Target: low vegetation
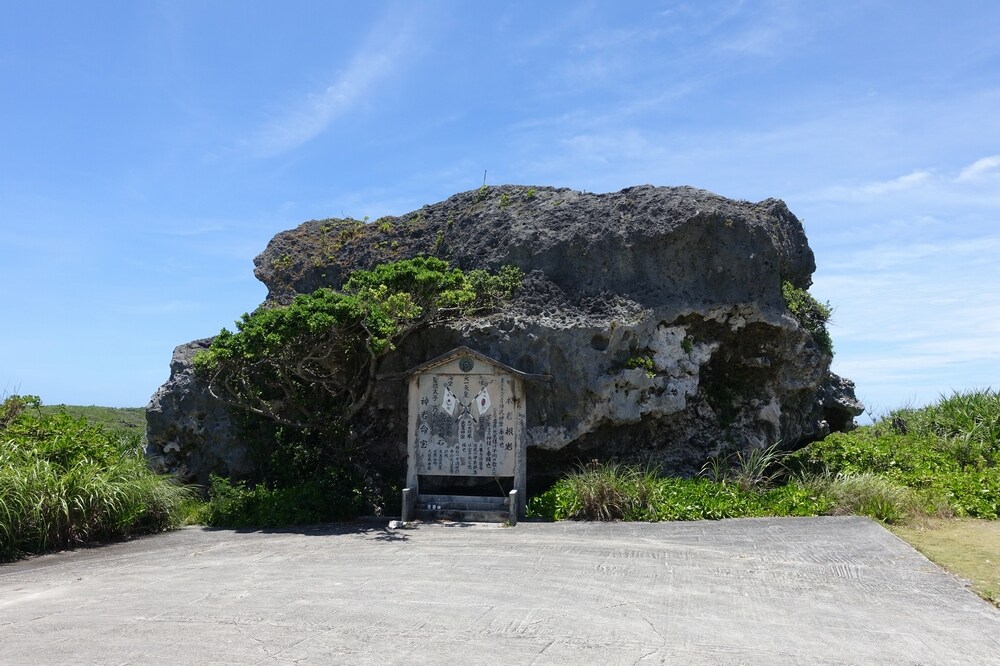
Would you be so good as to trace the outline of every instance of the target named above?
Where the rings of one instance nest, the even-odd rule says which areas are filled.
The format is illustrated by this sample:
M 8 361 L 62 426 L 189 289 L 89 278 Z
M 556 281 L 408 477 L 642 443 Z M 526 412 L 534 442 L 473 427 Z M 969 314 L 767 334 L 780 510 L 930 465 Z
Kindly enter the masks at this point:
M 92 544 L 170 528 L 181 522 L 182 506 L 192 495 L 191 491 L 149 471 L 141 447 L 141 435 L 133 429 L 115 429 L 93 423 L 64 411 L 43 410 L 37 397 L 13 395 L 6 398 L 0 406 L 0 560 L 10 560 L 24 555 Z
M 792 455 L 786 463 L 791 467 L 807 474 L 853 476 L 868 474 L 908 490 L 920 513 L 996 519 L 1000 513 L 1000 394 L 990 390 L 954 394 L 929 407 L 894 411 L 874 424 L 848 433 L 835 433 Z
M 53 405 L 41 404 L 38 408 L 42 414 L 53 415 L 64 413 L 72 417 L 85 420 L 92 424 L 102 426 L 107 429 L 129 433 L 137 433 L 145 440 L 146 420 L 145 407 L 130 407 L 126 408 L 95 406 L 82 406 L 61 404 Z
M 905 523 L 915 516 L 997 518 L 1000 511 L 1000 395 L 988 390 L 952 395 L 927 408 L 897 410 L 874 424 L 848 433 L 836 433 L 788 456 L 779 452 L 776 446 L 709 461 L 697 479 L 666 478 L 629 465 L 589 463 L 530 501 L 531 516 L 552 519 L 648 520 L 707 519 L 746 516 L 862 514 L 892 525 Z
M 811 333 L 818 347 L 825 352 L 832 355 L 833 351 L 832 339 L 828 331 L 827 326 L 833 311 L 829 303 L 818 302 L 807 290 L 797 288 L 786 280 L 782 285 L 782 295 L 789 310 L 796 318 L 803 327 Z
M 800 484 L 792 483 L 771 488 L 747 489 L 736 483 L 712 481 L 706 478 L 689 479 L 659 476 L 653 472 L 629 465 L 590 462 L 558 482 L 549 490 L 530 499 L 529 516 L 551 519 L 652 521 L 716 519 L 756 516 L 816 515 L 830 509 L 829 499 Z

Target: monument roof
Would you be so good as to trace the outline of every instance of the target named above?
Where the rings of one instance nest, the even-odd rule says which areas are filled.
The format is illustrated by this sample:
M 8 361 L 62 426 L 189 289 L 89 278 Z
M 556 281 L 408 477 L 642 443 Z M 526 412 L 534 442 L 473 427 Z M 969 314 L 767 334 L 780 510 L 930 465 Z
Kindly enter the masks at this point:
M 461 356 L 472 356 L 475 360 L 485 363 L 505 372 L 529 381 L 549 381 L 553 379 L 551 375 L 526 373 L 480 353 L 465 346 L 460 346 L 435 358 L 418 365 L 406 371 L 398 376 L 407 377 L 433 369 Z

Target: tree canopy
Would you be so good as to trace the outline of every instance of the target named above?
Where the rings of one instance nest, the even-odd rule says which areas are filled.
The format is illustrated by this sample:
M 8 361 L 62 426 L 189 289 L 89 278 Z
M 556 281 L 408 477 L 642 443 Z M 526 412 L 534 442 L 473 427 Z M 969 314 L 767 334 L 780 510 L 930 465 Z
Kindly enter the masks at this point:
M 435 257 L 419 257 L 379 265 L 371 270 L 353 272 L 340 291 L 325 288 L 297 296 L 288 306 L 263 307 L 236 322 L 236 332 L 223 329 L 207 350 L 194 358 L 196 371 L 208 381 L 213 396 L 286 426 L 307 429 L 339 428 L 357 414 L 369 399 L 378 361 L 412 331 L 431 322 L 488 310 L 511 296 L 523 279 L 520 269 L 507 265 L 495 274 L 482 270 L 464 272 Z

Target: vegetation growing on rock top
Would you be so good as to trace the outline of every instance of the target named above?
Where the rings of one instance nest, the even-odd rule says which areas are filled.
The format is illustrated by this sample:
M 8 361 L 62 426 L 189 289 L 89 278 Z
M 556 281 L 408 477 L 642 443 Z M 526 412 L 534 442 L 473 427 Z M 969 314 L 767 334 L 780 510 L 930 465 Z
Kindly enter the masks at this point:
M 810 332 L 820 349 L 833 356 L 833 343 L 826 326 L 832 314 L 832 309 L 829 303 L 822 303 L 817 300 L 806 290 L 795 287 L 792 283 L 785 281 L 782 285 L 782 294 L 786 304 L 790 311 L 804 328 Z
M 297 296 L 289 305 L 260 309 L 239 319 L 236 333 L 223 328 L 209 349 L 194 358 L 196 370 L 209 379 L 212 392 L 225 401 L 282 424 L 304 429 L 338 426 L 351 419 L 365 403 L 371 391 L 378 360 L 415 329 L 429 322 L 489 309 L 510 296 L 522 281 L 520 270 L 509 266 L 494 274 L 479 269 L 465 273 L 434 257 L 420 257 L 380 265 L 371 270 L 354 271 L 340 292 L 325 288 Z

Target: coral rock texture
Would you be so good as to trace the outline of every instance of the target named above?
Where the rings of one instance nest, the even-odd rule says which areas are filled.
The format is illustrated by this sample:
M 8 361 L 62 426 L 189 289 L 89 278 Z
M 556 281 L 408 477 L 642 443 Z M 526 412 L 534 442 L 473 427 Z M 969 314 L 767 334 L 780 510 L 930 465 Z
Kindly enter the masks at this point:
M 830 373 L 831 358 L 789 312 L 782 297 L 782 281 L 807 289 L 816 265 L 801 224 L 781 200 L 735 201 L 696 188 L 639 186 L 604 195 L 545 187 L 497 186 L 461 193 L 403 216 L 368 221 L 338 220 L 311 221 L 277 235 L 255 261 L 255 275 L 268 286 L 268 302 L 278 304 L 321 287 L 339 287 L 351 271 L 417 255 L 436 255 L 465 270 L 516 265 L 526 273 L 523 285 L 507 308 L 485 315 L 454 320 L 417 330 L 382 361 L 380 373 L 389 377 L 463 344 L 524 372 L 550 374 L 554 381 L 527 386 L 529 475 L 544 479 L 583 459 L 611 457 L 654 465 L 673 473 L 694 473 L 709 456 L 781 443 L 787 449 L 851 426 L 863 407 L 855 399 L 851 382 Z M 201 422 L 185 406 L 185 393 L 203 391 L 179 352 L 175 356 L 170 380 L 153 397 L 148 452 L 168 470 L 183 467 L 189 476 L 205 477 L 205 465 L 238 469 L 244 456 L 221 406 L 200 407 Z M 382 379 L 364 416 L 371 424 L 372 443 L 405 452 L 406 415 L 405 388 L 400 381 Z

